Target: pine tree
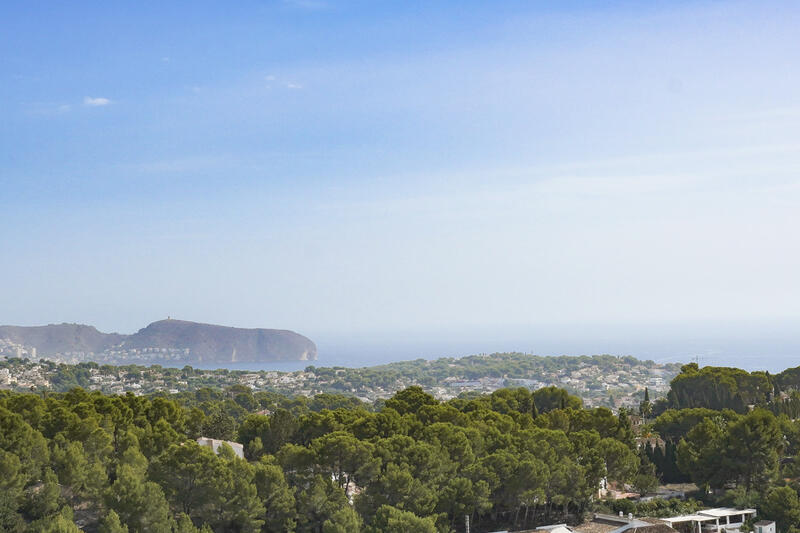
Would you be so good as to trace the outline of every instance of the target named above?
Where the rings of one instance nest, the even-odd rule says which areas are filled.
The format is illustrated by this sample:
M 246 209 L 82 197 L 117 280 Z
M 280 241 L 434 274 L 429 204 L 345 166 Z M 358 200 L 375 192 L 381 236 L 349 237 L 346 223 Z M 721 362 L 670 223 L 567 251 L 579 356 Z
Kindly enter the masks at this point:
M 181 513 L 174 522 L 173 527 L 173 533 L 198 533 L 201 531 L 199 528 L 195 527 L 188 515 Z
M 128 533 L 129 530 L 127 526 L 121 523 L 119 515 L 114 510 L 110 510 L 101 522 L 97 533 Z
M 168 505 L 163 492 L 156 483 L 147 481 L 143 476 L 128 465 L 122 465 L 118 471 L 118 477 L 112 486 L 106 492 L 106 505 L 111 509 L 117 512 L 122 522 L 130 526 L 135 531 L 145 531 L 155 533 L 170 533 L 170 522 L 168 516 Z
M 229 447 L 225 446 L 220 455 L 220 459 L 225 463 L 225 467 L 230 470 L 232 476 L 226 478 L 229 482 L 222 492 L 225 496 L 221 503 L 220 516 L 220 529 L 245 533 L 256 533 L 261 531 L 261 527 L 264 523 L 263 517 L 266 511 L 262 502 L 259 498 L 257 488 L 254 482 L 255 474 L 254 468 L 244 460 L 237 458 Z
M 652 413 L 652 405 L 649 399 L 649 391 L 646 386 L 644 393 L 644 398 L 640 405 L 639 410 L 645 424 L 648 416 Z
M 58 514 L 42 519 L 31 524 L 30 531 L 35 531 L 38 533 L 84 533 L 74 522 L 71 508 L 65 506 Z
M 352 507 L 344 506 L 333 514 L 329 519 L 324 522 L 323 527 L 323 533 L 356 533 L 360 532 L 363 526 L 363 522 L 358 514 Z

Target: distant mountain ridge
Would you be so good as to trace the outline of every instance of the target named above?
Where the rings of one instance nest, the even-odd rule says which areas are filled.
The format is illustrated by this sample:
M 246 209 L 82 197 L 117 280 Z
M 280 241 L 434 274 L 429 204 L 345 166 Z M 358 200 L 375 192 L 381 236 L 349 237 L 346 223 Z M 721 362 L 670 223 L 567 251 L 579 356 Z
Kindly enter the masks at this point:
M 0 339 L 5 339 L 24 346 L 36 348 L 39 354 L 52 354 L 68 352 L 101 352 L 122 342 L 125 336 L 115 333 L 101 333 L 95 327 L 86 325 L 61 323 L 42 326 L 0 326 Z
M 181 361 L 187 363 L 247 363 L 282 360 L 315 360 L 317 355 L 316 345 L 308 338 L 292 331 L 272 329 L 247 329 L 170 319 L 154 322 L 131 335 L 112 333 L 102 333 L 92 326 L 77 324 L 54 324 L 43 326 L 0 326 L 0 341 L 28 355 L 68 360 L 80 359 L 119 363 L 149 361 Z

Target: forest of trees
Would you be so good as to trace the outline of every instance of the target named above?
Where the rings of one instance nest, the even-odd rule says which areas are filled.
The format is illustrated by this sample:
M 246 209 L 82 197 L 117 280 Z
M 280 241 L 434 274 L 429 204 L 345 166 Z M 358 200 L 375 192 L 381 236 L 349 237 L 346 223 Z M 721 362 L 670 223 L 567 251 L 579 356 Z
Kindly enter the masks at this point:
M 761 405 L 771 400 L 775 385 L 768 372 L 749 372 L 739 369 L 723 367 L 707 367 L 699 368 L 695 362 L 682 367 L 680 374 L 673 379 L 667 399 L 668 406 L 676 408 L 686 408 L 703 407 L 713 409 L 731 409 L 740 413 L 746 412 L 750 405 Z
M 580 400 L 559 389 L 502 389 L 490 395 L 441 403 L 417 387 L 401 391 L 376 410 L 345 397 L 326 395 L 302 402 L 267 393 L 251 394 L 244 386 L 224 391 L 205 390 L 177 397 L 106 396 L 77 389 L 62 394 L 0 393 L 0 531 L 92 531 L 109 532 L 270 531 L 446 531 L 462 529 L 465 516 L 470 515 L 475 530 L 497 524 L 526 525 L 565 519 L 589 509 L 602 477 L 632 481 L 641 469 L 629 423 L 605 408 L 583 409 Z M 226 448 L 218 455 L 194 442 L 199 435 L 242 442 L 247 457 L 243 461 Z M 268 408 L 270 415 L 253 414 Z
M 630 423 L 632 413 L 624 409 L 617 415 L 605 408 L 584 408 L 580 399 L 559 388 L 508 389 L 441 402 L 413 386 L 374 406 L 337 394 L 290 398 L 237 385 L 224 390 L 205 389 L 173 395 L 105 395 L 76 388 L 65 393 L 0 391 L 0 531 L 17 532 L 281 532 L 462 532 L 468 515 L 474 531 L 531 527 L 546 523 L 578 521 L 593 509 L 669 515 L 704 503 L 757 506 L 763 516 L 776 518 L 782 533 L 787 533 L 800 525 L 795 456 L 800 448 L 800 426 L 790 413 L 798 398 L 789 391 L 776 392 L 776 376 L 728 369 L 702 369 L 687 364 L 672 385 L 667 405 L 652 406 L 645 396 L 640 410 L 651 417 L 642 428 L 638 446 Z M 603 477 L 644 494 L 661 482 L 694 481 L 701 490 L 695 496 L 705 502 L 642 504 L 598 501 L 598 489 Z M 227 445 L 217 454 L 195 442 L 198 436 L 241 442 L 246 457 L 240 460 Z

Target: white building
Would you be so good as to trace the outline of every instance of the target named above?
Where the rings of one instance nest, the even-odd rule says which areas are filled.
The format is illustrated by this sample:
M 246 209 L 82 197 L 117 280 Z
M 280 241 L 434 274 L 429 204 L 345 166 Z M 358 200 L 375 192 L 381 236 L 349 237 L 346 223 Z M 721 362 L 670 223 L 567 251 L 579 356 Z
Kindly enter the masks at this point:
M 541 531 L 545 533 L 573 533 L 573 530 L 568 527 L 567 525 L 562 523 L 563 524 L 557 524 L 542 526 L 536 528 L 537 531 Z
M 212 449 L 214 453 L 218 453 L 219 448 L 222 444 L 226 444 L 231 447 L 236 455 L 240 458 L 244 459 L 243 445 L 235 442 L 203 437 L 197 438 L 197 443 L 202 446 L 208 447 Z
M 749 517 L 755 517 L 756 513 L 756 509 L 715 508 L 700 511 L 692 515 L 679 516 L 661 519 L 665 523 L 671 527 L 690 533 L 721 533 L 725 532 L 738 533 L 744 521 Z M 775 533 L 766 531 L 763 533 Z M 684 527 L 675 527 L 680 525 Z
M 776 533 L 776 525 L 774 521 L 769 521 L 763 520 L 755 523 L 754 526 L 754 533 Z

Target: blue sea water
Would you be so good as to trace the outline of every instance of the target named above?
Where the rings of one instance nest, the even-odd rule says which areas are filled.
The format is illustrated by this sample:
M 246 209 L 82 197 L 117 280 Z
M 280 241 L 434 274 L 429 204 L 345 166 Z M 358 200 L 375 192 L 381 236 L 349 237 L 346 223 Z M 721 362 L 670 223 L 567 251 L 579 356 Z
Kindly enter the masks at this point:
M 350 335 L 318 333 L 309 335 L 318 345 L 317 361 L 284 361 L 255 364 L 225 365 L 232 369 L 294 371 L 313 366 L 363 367 L 407 360 L 465 356 L 476 354 L 513 351 L 541 355 L 592 355 L 597 354 L 630 355 L 643 360 L 684 363 L 696 361 L 702 366 L 731 366 L 745 369 L 778 372 L 789 367 L 800 366 L 800 324 L 786 321 L 769 323 L 700 323 L 640 325 L 605 325 L 601 324 L 576 326 L 493 327 L 396 332 L 362 333 Z

